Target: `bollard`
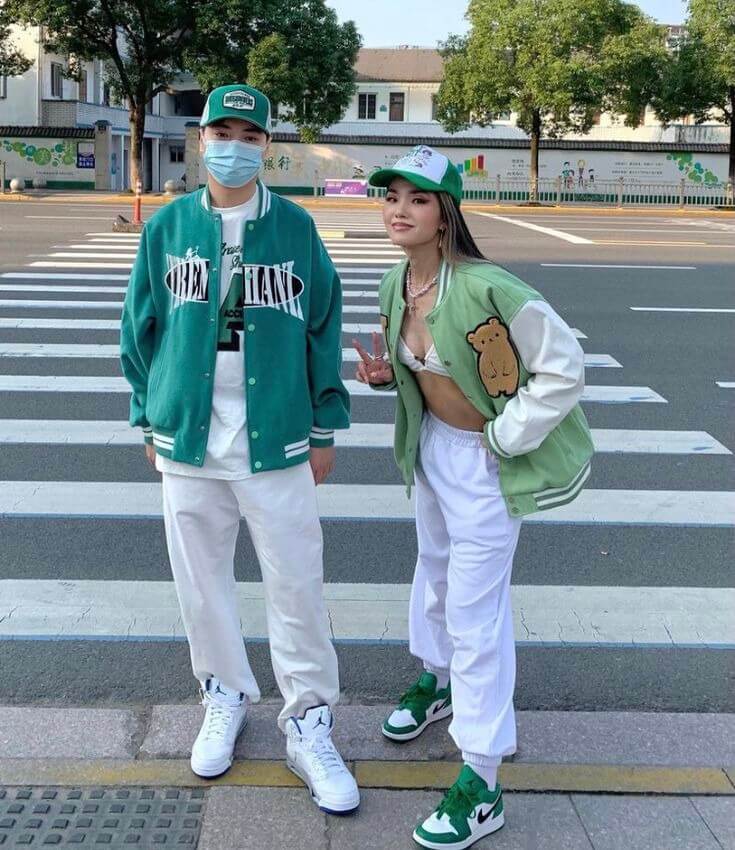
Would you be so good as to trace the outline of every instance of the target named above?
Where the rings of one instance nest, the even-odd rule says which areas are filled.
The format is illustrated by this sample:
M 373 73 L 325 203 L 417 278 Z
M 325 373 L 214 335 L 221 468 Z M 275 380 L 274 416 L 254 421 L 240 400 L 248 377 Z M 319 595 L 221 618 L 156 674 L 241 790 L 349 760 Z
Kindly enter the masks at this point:
M 141 203 L 142 183 L 139 177 L 136 182 L 136 188 L 133 212 L 133 224 L 142 224 L 141 211 Z

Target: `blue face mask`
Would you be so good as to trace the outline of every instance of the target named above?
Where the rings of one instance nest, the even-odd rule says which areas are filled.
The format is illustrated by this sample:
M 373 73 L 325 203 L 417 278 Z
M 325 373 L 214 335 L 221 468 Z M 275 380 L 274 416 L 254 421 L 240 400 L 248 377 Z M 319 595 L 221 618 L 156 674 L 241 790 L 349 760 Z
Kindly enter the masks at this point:
M 262 166 L 263 160 L 263 149 L 258 145 L 242 142 L 238 140 L 212 140 L 206 142 L 203 158 L 206 169 L 219 184 L 229 188 L 240 188 L 257 176 Z

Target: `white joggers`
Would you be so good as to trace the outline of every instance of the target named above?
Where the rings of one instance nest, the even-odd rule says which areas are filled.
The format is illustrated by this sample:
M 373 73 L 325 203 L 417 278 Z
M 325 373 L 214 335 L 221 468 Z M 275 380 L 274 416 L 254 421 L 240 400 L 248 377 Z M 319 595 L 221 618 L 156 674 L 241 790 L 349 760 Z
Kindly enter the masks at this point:
M 410 650 L 431 672 L 450 673 L 454 716 L 449 731 L 467 762 L 492 767 L 517 749 L 513 697 L 515 682 L 515 648 L 510 591 L 512 563 L 520 528 L 520 520 L 510 517 L 500 491 L 497 460 L 481 443 L 481 434 L 455 429 L 427 412 L 421 425 L 420 460 L 416 469 L 416 509 L 419 552 L 411 595 L 409 620 Z
M 339 695 L 337 659 L 331 643 L 323 591 L 322 535 L 313 476 L 308 462 L 286 469 L 260 473 L 245 479 L 230 481 L 163 473 L 163 508 L 169 556 L 189 644 L 194 675 L 202 683 L 214 676 L 230 688 L 244 693 L 251 703 L 261 698 L 243 643 L 233 563 L 240 516 L 245 518 L 261 567 L 271 658 L 277 683 L 285 702 L 278 723 L 283 730 L 287 719 L 317 705 L 335 705 Z

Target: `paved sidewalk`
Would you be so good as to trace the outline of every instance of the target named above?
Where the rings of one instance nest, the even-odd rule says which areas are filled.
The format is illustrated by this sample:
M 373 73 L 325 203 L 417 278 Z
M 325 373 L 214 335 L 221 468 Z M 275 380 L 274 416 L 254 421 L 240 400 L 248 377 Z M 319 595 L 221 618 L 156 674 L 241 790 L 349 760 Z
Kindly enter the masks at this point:
M 0 847 L 93 846 L 125 847 L 196 846 L 202 850 L 339 850 L 394 850 L 415 847 L 410 837 L 414 825 L 431 811 L 458 771 L 456 748 L 440 722 L 414 742 L 401 746 L 383 739 L 378 730 L 388 706 L 341 705 L 334 739 L 362 787 L 362 803 L 358 815 L 346 818 L 327 817 L 313 806 L 300 782 L 283 766 L 284 741 L 275 724 L 279 704 L 268 701 L 252 708 L 248 727 L 238 744 L 235 765 L 226 776 L 212 782 L 199 781 L 188 769 L 188 753 L 203 712 L 197 704 L 108 708 L 0 707 Z M 567 712 L 519 712 L 519 753 L 501 767 L 501 780 L 506 790 L 506 828 L 475 846 L 500 850 L 590 850 L 718 850 L 735 847 L 735 715 Z

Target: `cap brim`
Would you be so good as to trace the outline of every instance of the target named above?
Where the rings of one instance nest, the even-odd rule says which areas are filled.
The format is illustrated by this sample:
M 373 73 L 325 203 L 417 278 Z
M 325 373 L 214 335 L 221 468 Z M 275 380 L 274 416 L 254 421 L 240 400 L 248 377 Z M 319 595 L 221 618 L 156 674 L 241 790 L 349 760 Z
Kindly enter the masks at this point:
M 230 115 L 221 115 L 211 118 L 204 122 L 200 121 L 199 127 L 203 128 L 212 124 L 230 119 L 234 119 L 244 121 L 267 135 L 271 134 L 269 129 L 262 126 L 257 122 L 250 119 L 243 118 L 242 115 L 236 114 Z
M 369 176 L 368 181 L 370 185 L 377 187 L 387 187 L 395 177 L 403 178 L 417 187 L 426 191 L 433 192 L 445 191 L 441 185 L 425 178 L 412 172 L 395 169 L 380 169 Z

